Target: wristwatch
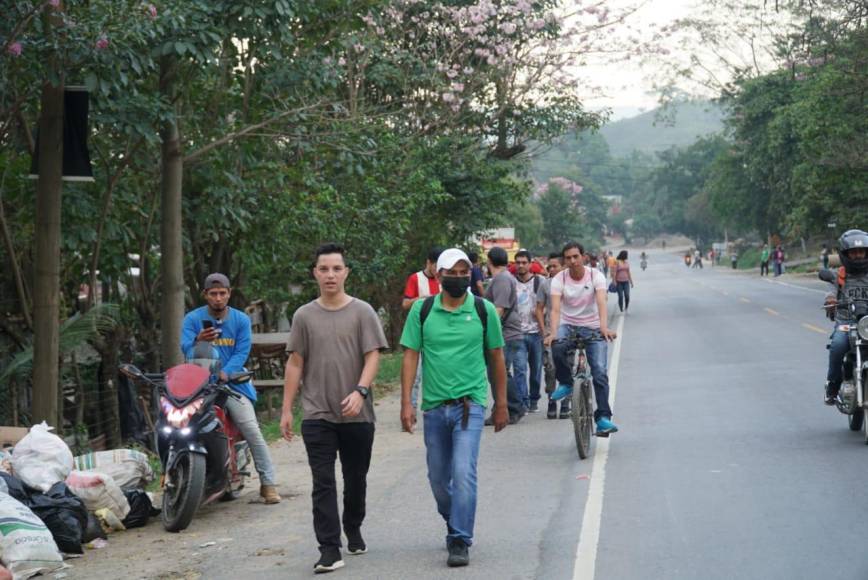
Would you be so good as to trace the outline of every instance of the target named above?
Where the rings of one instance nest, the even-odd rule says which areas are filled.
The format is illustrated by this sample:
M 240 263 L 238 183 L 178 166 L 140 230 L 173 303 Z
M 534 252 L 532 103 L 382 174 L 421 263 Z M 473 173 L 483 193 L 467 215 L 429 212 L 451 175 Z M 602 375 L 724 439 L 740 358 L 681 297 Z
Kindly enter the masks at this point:
M 354 389 L 365 399 L 367 399 L 370 391 L 368 387 L 360 386 L 358 386 Z

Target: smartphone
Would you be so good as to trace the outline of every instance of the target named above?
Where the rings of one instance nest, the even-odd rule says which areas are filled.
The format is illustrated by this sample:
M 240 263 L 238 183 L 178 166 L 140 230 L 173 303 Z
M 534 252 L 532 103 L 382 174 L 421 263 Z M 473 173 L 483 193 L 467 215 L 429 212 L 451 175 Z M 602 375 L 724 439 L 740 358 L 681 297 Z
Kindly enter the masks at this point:
M 202 323 L 202 327 L 204 331 L 213 327 L 213 322 L 210 320 L 203 320 Z

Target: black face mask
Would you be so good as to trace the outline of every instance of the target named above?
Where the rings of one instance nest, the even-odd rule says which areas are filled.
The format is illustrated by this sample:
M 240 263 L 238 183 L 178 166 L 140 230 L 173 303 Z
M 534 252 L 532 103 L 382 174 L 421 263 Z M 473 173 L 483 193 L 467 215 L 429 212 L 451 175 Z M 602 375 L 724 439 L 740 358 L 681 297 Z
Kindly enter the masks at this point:
M 443 289 L 453 298 L 459 298 L 466 293 L 470 285 L 470 276 L 442 276 L 440 282 Z

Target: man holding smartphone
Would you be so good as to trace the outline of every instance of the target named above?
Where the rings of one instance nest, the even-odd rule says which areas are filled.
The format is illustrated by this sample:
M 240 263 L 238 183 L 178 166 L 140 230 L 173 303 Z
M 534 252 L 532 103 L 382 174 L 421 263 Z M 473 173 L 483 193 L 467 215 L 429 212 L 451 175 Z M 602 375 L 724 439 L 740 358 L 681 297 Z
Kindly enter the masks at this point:
M 251 349 L 251 321 L 245 313 L 228 305 L 231 294 L 229 279 L 221 273 L 212 273 L 204 280 L 203 295 L 207 304 L 188 313 L 185 317 L 182 329 L 181 347 L 186 357 L 190 358 L 196 342 L 210 342 L 221 360 L 220 377 L 225 380 L 229 374 L 243 370 Z M 233 421 L 242 433 L 250 448 L 256 469 L 260 478 L 260 494 L 266 504 L 275 504 L 281 501 L 276 488 L 274 470 L 269 450 L 259 427 L 254 406 L 258 395 L 251 381 L 241 384 L 232 384 L 231 387 L 243 396 L 238 399 L 231 397 L 227 398 L 226 409 Z

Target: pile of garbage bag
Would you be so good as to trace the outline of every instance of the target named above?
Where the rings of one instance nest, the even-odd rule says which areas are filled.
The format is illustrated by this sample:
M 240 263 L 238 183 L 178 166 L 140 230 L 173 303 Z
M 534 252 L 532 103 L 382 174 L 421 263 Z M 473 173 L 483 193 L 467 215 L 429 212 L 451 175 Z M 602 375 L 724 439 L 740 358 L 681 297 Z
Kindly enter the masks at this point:
M 124 449 L 86 454 L 75 458 L 65 442 L 51 431 L 51 427 L 44 423 L 32 427 L 11 451 L 0 450 L 0 580 L 5 580 L 5 576 L 17 579 L 54 571 L 63 566 L 63 554 L 81 554 L 83 545 L 98 539 L 105 540 L 107 533 L 146 525 L 149 518 L 159 514 L 144 489 L 154 478 L 147 456 L 139 451 Z

